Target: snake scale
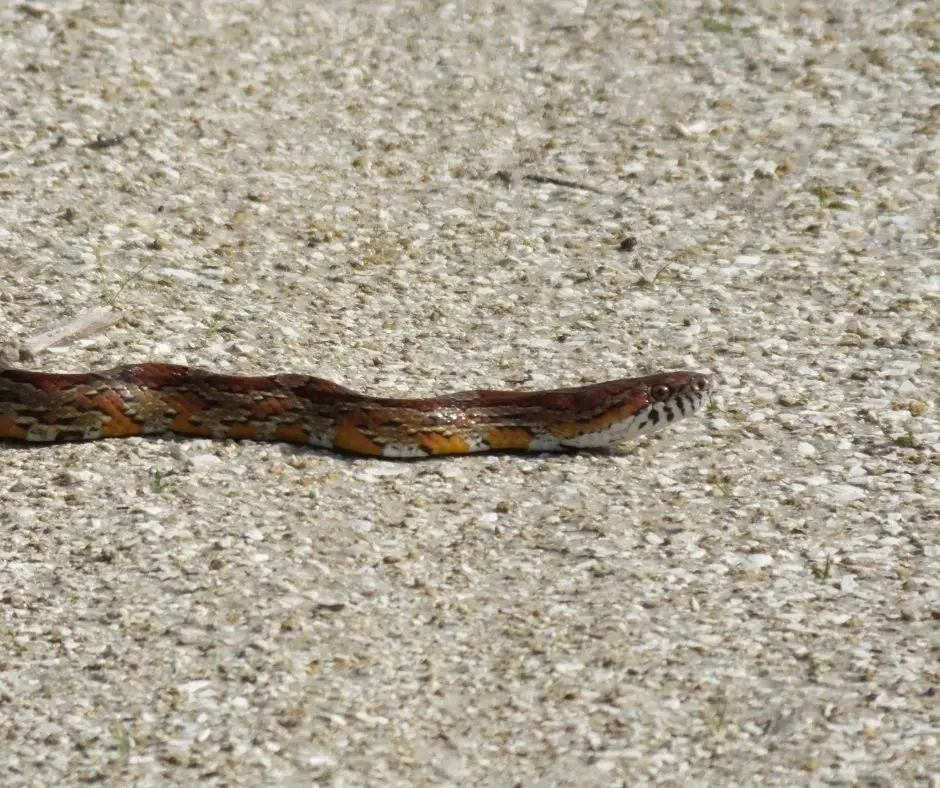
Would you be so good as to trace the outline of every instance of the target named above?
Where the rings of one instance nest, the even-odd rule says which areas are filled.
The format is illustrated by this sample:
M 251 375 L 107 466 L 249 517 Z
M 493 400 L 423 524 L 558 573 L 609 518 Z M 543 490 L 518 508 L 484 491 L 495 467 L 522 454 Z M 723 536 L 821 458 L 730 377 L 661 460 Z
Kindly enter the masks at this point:
M 709 377 L 690 371 L 670 372 L 576 387 L 536 391 L 474 390 L 427 398 L 390 398 L 365 395 L 324 379 L 292 373 L 256 377 L 218 374 L 197 368 L 160 363 L 122 365 L 106 371 L 63 374 L 0 367 L 0 439 L 37 442 L 68 441 L 165 433 L 212 438 L 286 441 L 376 457 L 407 458 L 504 450 L 536 452 L 602 447 L 648 434 L 695 413 L 704 405 L 710 388 Z

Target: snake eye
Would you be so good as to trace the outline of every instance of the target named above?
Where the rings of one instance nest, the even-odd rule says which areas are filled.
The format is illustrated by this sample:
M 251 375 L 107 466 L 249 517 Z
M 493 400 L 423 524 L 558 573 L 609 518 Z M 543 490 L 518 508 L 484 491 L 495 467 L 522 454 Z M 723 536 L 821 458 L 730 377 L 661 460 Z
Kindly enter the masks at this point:
M 667 384 L 657 384 L 652 387 L 650 392 L 653 399 L 660 401 L 668 399 L 672 395 L 672 390 Z

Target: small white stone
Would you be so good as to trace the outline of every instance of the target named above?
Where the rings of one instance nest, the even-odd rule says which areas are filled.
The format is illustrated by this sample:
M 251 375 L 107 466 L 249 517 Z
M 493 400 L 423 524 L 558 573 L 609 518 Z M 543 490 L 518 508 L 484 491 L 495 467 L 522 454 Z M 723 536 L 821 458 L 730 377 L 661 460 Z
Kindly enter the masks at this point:
M 197 279 L 197 275 L 192 272 L 187 270 L 169 267 L 165 267 L 159 270 L 162 275 L 184 281 L 193 281 Z
M 585 668 L 584 664 L 579 662 L 564 662 L 555 664 L 555 669 L 558 673 L 567 674 L 571 674 L 579 672 Z
M 371 520 L 351 518 L 345 521 L 344 526 L 347 528 L 356 530 L 365 533 L 369 532 L 373 530 L 374 524 Z
M 847 468 L 845 473 L 845 477 L 852 480 L 856 483 L 869 475 L 863 465 L 857 464 L 859 465 L 853 465 Z
M 797 444 L 796 449 L 798 455 L 805 458 L 811 457 L 816 454 L 816 449 L 813 445 L 803 441 L 802 441 Z
M 774 563 L 773 557 L 767 554 L 759 553 L 742 554 L 740 561 L 740 566 L 745 569 L 749 570 L 754 569 L 762 569 Z
M 222 464 L 222 461 L 217 455 L 209 453 L 203 453 L 190 457 L 188 461 L 192 468 L 202 470 L 212 468 L 221 464 Z
M 824 487 L 820 489 L 820 494 L 828 498 L 830 501 L 843 503 L 858 500 L 866 497 L 866 491 L 853 485 L 843 484 L 832 484 Z
M 170 157 L 165 153 L 156 148 L 148 147 L 144 151 L 150 158 L 159 163 L 164 164 L 170 161 Z
M 395 476 L 403 474 L 408 472 L 410 466 L 403 464 L 388 463 L 390 464 L 376 464 L 366 467 L 362 472 L 361 477 L 370 481 L 383 477 Z
M 192 695 L 197 693 L 207 687 L 211 686 L 212 682 L 207 679 L 200 679 L 178 684 L 177 688 L 182 694 Z
M 674 128 L 678 134 L 684 138 L 696 137 L 704 134 L 709 131 L 709 125 L 704 119 L 690 124 L 676 123 Z

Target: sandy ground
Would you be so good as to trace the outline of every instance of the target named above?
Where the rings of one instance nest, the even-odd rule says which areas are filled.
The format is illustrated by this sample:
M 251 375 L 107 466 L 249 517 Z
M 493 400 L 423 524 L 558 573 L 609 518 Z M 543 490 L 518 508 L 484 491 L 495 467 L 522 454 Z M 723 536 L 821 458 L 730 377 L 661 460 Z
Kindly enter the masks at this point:
M 715 373 L 717 407 L 665 434 L 605 454 L 502 456 L 392 464 L 285 446 L 155 438 L 0 451 L 0 779 L 3 785 L 734 785 L 940 785 L 940 224 L 940 11 L 931 1 L 600 2 L 105 2 L 27 0 L 1 9 L 0 340 L 7 360 L 46 370 L 82 370 L 151 358 L 243 373 L 306 370 L 370 392 L 426 394 L 470 387 L 548 387 L 685 367 Z M 28 357 L 30 338 L 99 306 L 124 312 L 120 323 Z

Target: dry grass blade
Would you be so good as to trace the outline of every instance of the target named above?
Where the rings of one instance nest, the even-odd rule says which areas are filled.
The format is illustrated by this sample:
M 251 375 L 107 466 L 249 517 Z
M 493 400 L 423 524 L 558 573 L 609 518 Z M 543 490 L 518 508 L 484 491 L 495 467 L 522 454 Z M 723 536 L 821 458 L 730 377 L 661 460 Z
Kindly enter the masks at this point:
M 92 334 L 104 328 L 116 324 L 126 315 L 123 311 L 117 311 L 104 307 L 95 309 L 90 310 L 63 322 L 44 332 L 22 342 L 22 348 L 31 354 L 36 354 L 56 345 Z

